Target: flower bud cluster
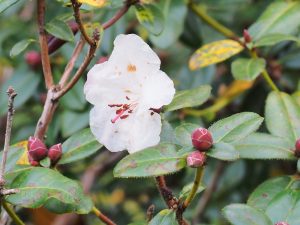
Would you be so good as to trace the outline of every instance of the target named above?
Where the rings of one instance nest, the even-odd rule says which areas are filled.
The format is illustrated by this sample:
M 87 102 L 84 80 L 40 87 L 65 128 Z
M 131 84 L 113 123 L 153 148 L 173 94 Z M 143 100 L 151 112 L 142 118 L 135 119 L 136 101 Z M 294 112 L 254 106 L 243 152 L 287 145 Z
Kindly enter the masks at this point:
M 192 132 L 191 138 L 193 146 L 198 151 L 194 151 L 190 153 L 187 157 L 187 165 L 192 168 L 204 166 L 206 161 L 206 156 L 205 152 L 209 150 L 212 147 L 213 143 L 212 135 L 211 134 L 207 129 L 203 128 L 198 128 Z
M 40 164 L 39 162 L 47 157 L 49 157 L 50 161 L 51 161 L 51 165 L 55 165 L 58 162 L 62 155 L 62 146 L 60 143 L 52 146 L 48 150 L 45 144 L 39 139 L 31 136 L 28 140 L 28 155 L 29 163 L 33 166 L 39 166 Z

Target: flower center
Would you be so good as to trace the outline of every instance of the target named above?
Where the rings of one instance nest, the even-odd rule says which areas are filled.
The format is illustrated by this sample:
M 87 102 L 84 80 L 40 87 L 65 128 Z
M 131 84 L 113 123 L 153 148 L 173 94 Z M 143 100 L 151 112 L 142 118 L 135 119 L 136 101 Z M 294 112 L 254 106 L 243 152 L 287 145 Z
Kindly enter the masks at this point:
M 109 104 L 108 106 L 112 108 L 116 108 L 116 112 L 115 110 L 116 115 L 112 120 L 111 118 L 111 122 L 114 123 L 119 119 L 125 119 L 132 113 L 134 109 L 138 104 L 137 103 L 134 103 L 130 104 Z M 130 99 L 127 95 L 125 99 L 129 101 Z

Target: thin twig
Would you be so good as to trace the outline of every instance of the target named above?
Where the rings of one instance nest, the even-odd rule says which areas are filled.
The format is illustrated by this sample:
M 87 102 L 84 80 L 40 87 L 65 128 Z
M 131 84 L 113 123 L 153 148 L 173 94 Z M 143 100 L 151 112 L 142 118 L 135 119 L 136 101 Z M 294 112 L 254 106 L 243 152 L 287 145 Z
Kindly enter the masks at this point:
M 108 225 L 116 225 L 116 223 L 115 223 L 105 215 L 98 209 L 94 206 L 92 210 L 93 213 L 103 222 Z
M 13 220 L 15 224 L 20 225 L 25 225 L 25 224 L 18 216 L 10 206 L 4 201 L 2 201 L 2 205 L 5 210 L 12 219 Z
M 80 31 L 82 35 L 86 41 L 90 46 L 95 45 L 97 45 L 96 44 L 95 40 L 88 36 L 88 35 L 83 25 L 81 17 L 80 10 L 81 3 L 80 3 L 76 0 L 71 0 L 72 6 L 74 12 L 74 16 L 75 20 L 77 23 Z
M 147 222 L 149 223 L 152 219 L 154 214 L 155 206 L 154 204 L 151 204 L 148 208 L 146 213 L 147 217 Z
M 13 102 L 14 104 L 14 98 L 18 95 L 12 87 L 9 87 L 7 91 L 8 97 L 8 108 L 7 119 L 5 136 L 5 140 L 3 153 L 1 165 L 0 170 L 0 185 L 1 189 L 2 189 L 5 183 L 4 177 L 5 169 L 6 162 L 10 144 L 11 133 L 13 116 L 14 114 L 14 107 Z
M 219 179 L 219 178 L 223 172 L 224 168 L 226 164 L 224 162 L 220 161 L 216 167 L 215 171 L 208 186 L 206 188 L 197 207 L 196 207 L 194 216 L 193 220 L 193 224 L 197 224 L 199 221 L 203 213 L 217 186 Z
M 158 189 L 167 206 L 171 209 L 172 208 L 177 208 L 178 204 L 178 200 L 174 196 L 171 190 L 167 187 L 166 182 L 164 176 L 157 176 L 159 177 L 155 177 L 156 182 L 157 186 Z
M 85 42 L 85 41 L 81 38 L 78 42 L 73 52 L 68 64 L 67 65 L 63 74 L 59 82 L 59 84 L 62 88 L 64 86 L 68 79 L 74 67 L 75 63 L 79 56 L 84 46 Z
M 46 86 L 49 91 L 53 85 L 53 78 L 52 74 L 50 61 L 48 49 L 47 37 L 46 32 L 44 27 L 45 23 L 44 19 L 45 15 L 45 0 L 38 0 L 37 3 L 37 19 L 39 31 L 39 39 L 41 54 L 41 58 L 43 70 L 45 81 Z

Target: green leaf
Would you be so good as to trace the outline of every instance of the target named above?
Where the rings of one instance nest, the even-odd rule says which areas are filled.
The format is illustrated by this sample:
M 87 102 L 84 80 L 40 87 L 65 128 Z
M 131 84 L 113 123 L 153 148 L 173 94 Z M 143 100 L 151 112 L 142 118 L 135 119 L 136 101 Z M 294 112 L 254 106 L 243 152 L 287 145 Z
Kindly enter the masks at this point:
M 295 160 L 294 151 L 292 150 L 294 146 L 291 146 L 289 142 L 285 139 L 271 135 L 262 133 L 254 133 L 236 143 L 235 144 L 235 149 L 239 152 L 240 158 L 255 159 L 284 159 Z
M 183 108 L 190 107 L 198 106 L 204 103 L 210 96 L 211 91 L 211 87 L 207 85 L 203 85 L 193 89 L 181 91 L 177 92 L 174 97 L 171 103 L 168 105 L 164 107 L 165 111 L 172 111 Z
M 20 0 L 1 0 L 0 3 L 0 13 L 4 12 L 4 11 L 18 2 Z
M 244 204 L 232 204 L 228 206 L 227 206 L 223 209 L 223 213 L 226 218 L 231 224 L 236 225 L 273 225 L 273 224 L 269 218 L 262 212 L 256 209 L 251 207 Z
M 122 159 L 117 165 L 114 169 L 114 176 L 117 177 L 127 178 L 134 177 L 146 177 L 163 175 L 173 173 L 178 171 L 185 167 L 186 163 L 185 156 L 178 153 L 175 145 L 169 144 L 160 144 L 160 145 L 152 147 L 146 149 L 129 155 Z
M 7 90 L 8 87 L 11 86 L 15 89 L 18 94 L 18 95 L 15 99 L 14 104 L 15 108 L 18 108 L 24 104 L 30 97 L 36 93 L 36 90 L 40 81 L 41 76 L 30 71 L 22 69 L 20 69 L 13 74 L 13 76 L 4 83 L 1 88 L 3 90 Z M 7 113 L 7 95 L 5 94 L 1 94 L 0 97 L 0 115 L 3 115 Z
M 299 12 L 300 8 L 300 1 L 275 1 L 274 3 L 270 4 L 264 12 L 254 24 L 249 28 L 249 32 L 255 42 L 264 36 L 271 34 L 291 34 L 297 31 L 299 24 L 300 16 Z
M 300 222 L 299 213 L 300 215 L 300 194 L 299 190 L 294 192 L 291 192 L 288 190 L 280 193 L 273 198 L 269 204 L 266 210 L 266 213 L 271 219 L 274 224 L 281 221 L 287 222 L 290 225 L 298 225 Z
M 236 60 L 231 64 L 231 70 L 234 78 L 238 80 L 253 80 L 265 69 L 266 63 L 264 59 L 260 58 L 248 59 L 244 58 L 240 58 Z
M 49 158 L 47 157 L 45 158 L 44 159 L 40 161 L 41 166 L 47 168 L 49 168 L 51 164 L 51 162 Z
M 238 151 L 235 150 L 234 146 L 233 146 L 230 144 L 222 142 L 217 142 L 219 143 L 214 144 L 212 148 L 207 151 L 207 155 L 214 158 L 227 161 L 233 161 L 239 159 L 239 155 Z
M 149 225 L 177 225 L 175 211 L 170 209 L 165 209 L 161 211 L 150 221 Z
M 56 19 L 54 19 L 45 25 L 45 27 L 46 31 L 56 37 L 60 39 L 72 42 L 74 41 L 74 36 L 72 31 L 68 25 L 64 22 L 60 20 Z
M 176 138 L 174 129 L 173 128 L 170 123 L 165 120 L 162 120 L 162 130 L 160 136 L 160 143 L 165 143 L 178 144 L 178 142 Z
M 65 141 L 62 145 L 63 153 L 62 157 L 59 161 L 58 164 L 65 164 L 69 163 L 74 162 L 87 157 L 93 154 L 99 150 L 102 146 L 95 138 L 93 134 L 91 132 L 89 128 L 87 128 L 73 135 Z
M 288 176 L 282 176 L 284 177 L 279 177 L 268 180 L 261 184 L 253 191 L 248 199 L 247 204 L 257 209 L 262 210 L 264 211 L 268 206 L 271 200 L 279 193 L 285 190 L 289 185 L 292 179 Z
M 247 136 L 257 130 L 263 121 L 263 118 L 258 115 L 258 114 L 250 112 L 242 112 L 244 113 L 239 113 L 218 121 L 211 126 L 210 125 L 209 130 L 212 134 L 214 143 L 220 142 L 220 141 L 228 143 L 235 142 L 246 137 Z
M 183 31 L 185 18 L 187 13 L 187 7 L 184 1 L 180 0 L 166 0 L 161 2 L 165 20 L 164 23 L 164 28 L 162 32 L 158 36 L 152 35 L 150 35 L 150 39 L 153 44 L 160 48 L 164 49 L 169 47 L 174 44 L 179 37 L 180 35 Z
M 282 92 L 273 92 L 268 95 L 267 99 L 265 111 L 266 125 L 270 133 L 276 136 L 284 138 L 290 141 L 290 144 L 294 146 L 295 142 L 300 136 L 300 107 L 297 103 L 294 98 L 287 94 Z
M 75 212 L 79 214 L 86 214 L 90 212 L 93 206 L 91 199 L 85 196 L 82 189 L 77 182 L 70 179 L 51 169 L 38 167 L 34 167 L 19 174 L 11 183 L 10 188 L 18 188 L 20 192 L 16 194 L 6 197 L 6 200 L 12 204 L 28 208 L 38 208 L 42 206 L 55 213 L 62 213 Z
M 68 111 L 67 110 L 63 112 L 61 120 L 63 122 L 61 123 L 62 133 L 63 137 L 67 137 L 79 131 L 88 126 L 89 122 L 89 113 L 88 111 L 84 112 L 80 112 Z
M 179 194 L 179 199 L 181 199 L 186 198 L 191 191 L 193 186 L 193 182 L 191 183 L 190 183 L 184 186 L 180 193 Z M 197 190 L 196 193 L 197 194 L 201 193 L 204 189 L 205 191 L 205 187 L 200 185 L 199 185 Z
M 243 50 L 244 48 L 239 42 L 232 40 L 222 40 L 214 42 L 205 45 L 198 49 L 191 57 L 189 61 L 189 67 L 191 70 L 195 70 L 209 65 L 218 63 L 224 61 L 232 56 L 237 54 Z
M 177 127 L 176 126 L 175 132 L 176 138 L 181 146 L 192 146 L 192 142 L 191 137 L 192 132 L 196 129 L 200 127 L 199 126 L 195 124 L 187 123 L 185 123 L 181 125 Z
M 28 47 L 30 43 L 35 42 L 35 40 L 33 39 L 25 39 L 27 40 L 23 40 L 19 42 L 14 45 L 10 52 L 10 57 L 12 57 L 12 58 L 18 55 L 22 52 Z
M 282 34 L 278 33 L 279 34 L 272 34 L 266 35 L 261 38 L 256 42 L 254 44 L 255 47 L 268 46 L 275 45 L 279 43 L 279 42 L 286 41 L 294 41 L 298 43 L 300 42 L 300 39 L 297 38 L 291 35 Z
M 135 4 L 136 14 L 138 20 L 147 30 L 155 35 L 158 35 L 163 31 L 164 27 L 164 17 L 162 13 L 159 8 L 158 8 L 153 5 L 145 5 Z

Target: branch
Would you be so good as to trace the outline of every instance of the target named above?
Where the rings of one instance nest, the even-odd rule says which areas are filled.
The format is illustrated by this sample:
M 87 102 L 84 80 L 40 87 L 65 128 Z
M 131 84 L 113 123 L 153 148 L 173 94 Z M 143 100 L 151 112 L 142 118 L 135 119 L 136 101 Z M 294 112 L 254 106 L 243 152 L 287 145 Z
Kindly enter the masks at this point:
M 78 41 L 78 42 L 73 52 L 70 60 L 66 67 L 64 72 L 59 82 L 59 84 L 62 88 L 64 86 L 68 79 L 74 67 L 75 63 L 79 56 L 84 46 L 85 42 L 82 38 Z
M 178 200 L 177 199 L 173 194 L 171 190 L 167 187 L 166 182 L 164 176 L 157 176 L 159 177 L 155 177 L 156 182 L 157 186 L 158 189 L 161 195 L 169 209 L 177 209 L 178 204 Z
M 37 19 L 39 31 L 39 40 L 41 52 L 41 58 L 46 86 L 48 90 L 53 86 L 53 78 L 52 74 L 50 61 L 49 56 L 47 38 L 46 32 L 44 27 L 45 23 L 44 19 L 45 13 L 45 0 L 38 0 L 37 5 Z
M 115 223 L 106 216 L 99 210 L 94 206 L 92 210 L 93 213 L 103 222 L 108 225 L 116 225 L 116 223 Z
M 0 170 L 0 187 L 2 190 L 5 183 L 4 177 L 5 169 L 6 162 L 10 144 L 11 133 L 12 127 L 12 123 L 14 112 L 15 111 L 14 108 L 13 104 L 14 102 L 14 98 L 18 95 L 12 87 L 9 87 L 7 91 L 8 97 L 8 108 L 7 119 L 5 136 L 5 140 L 3 153 L 1 165 Z

